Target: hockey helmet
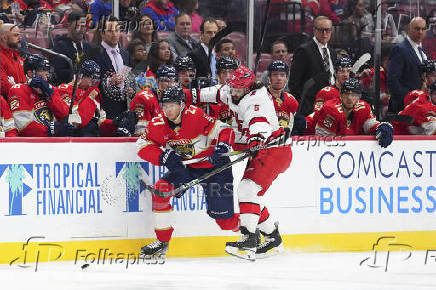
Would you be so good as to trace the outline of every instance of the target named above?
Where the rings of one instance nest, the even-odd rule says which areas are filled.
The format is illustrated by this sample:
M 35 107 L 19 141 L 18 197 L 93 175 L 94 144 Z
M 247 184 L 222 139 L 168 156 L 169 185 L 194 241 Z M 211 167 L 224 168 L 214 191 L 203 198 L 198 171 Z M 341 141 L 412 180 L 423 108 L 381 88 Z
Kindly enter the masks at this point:
M 195 71 L 196 69 L 195 65 L 192 59 L 188 56 L 181 56 L 177 57 L 174 63 L 175 69 L 176 67 L 177 72 L 182 71 L 186 71 L 190 70 Z
M 50 64 L 48 60 L 43 56 L 38 54 L 30 54 L 25 60 L 23 64 L 24 72 L 31 71 L 50 71 Z
M 350 58 L 344 57 L 343 58 L 339 58 L 336 60 L 334 66 L 336 71 L 337 70 L 341 67 L 344 68 L 351 68 L 353 66 L 353 62 Z
M 289 68 L 287 64 L 284 61 L 280 60 L 274 60 L 268 65 L 267 72 L 268 70 L 268 75 L 271 75 L 271 72 L 277 71 L 278 72 L 285 72 L 287 76 L 289 73 Z
M 177 80 L 178 78 L 177 72 L 175 67 L 173 66 L 167 65 L 163 65 L 158 68 L 156 74 L 155 73 L 156 78 L 158 81 L 163 78 L 169 79 L 173 79 Z
M 228 84 L 233 88 L 250 88 L 254 85 L 255 81 L 255 79 L 254 72 L 245 66 L 244 65 L 240 65 L 233 73 L 231 77 L 228 81 Z
M 351 79 L 346 80 L 342 86 L 341 89 L 341 93 L 350 92 L 361 94 L 362 92 L 362 88 L 359 80 L 354 78 L 349 78 Z
M 436 61 L 434 60 L 424 60 L 421 66 L 421 72 L 424 73 L 431 73 L 436 72 Z
M 236 70 L 238 66 L 238 63 L 236 59 L 232 56 L 222 56 L 221 58 L 220 56 L 216 62 L 216 71 L 219 72 L 222 70 L 226 70 L 227 69 L 232 70 Z
M 185 102 L 185 95 L 182 88 L 179 86 L 170 86 L 165 89 L 162 94 L 159 101 L 162 103 L 166 103 L 173 102 L 178 103 Z
M 95 61 L 91 60 L 88 60 L 84 61 L 81 67 L 80 72 L 83 76 L 90 77 L 95 80 L 99 80 L 100 78 L 100 67 Z

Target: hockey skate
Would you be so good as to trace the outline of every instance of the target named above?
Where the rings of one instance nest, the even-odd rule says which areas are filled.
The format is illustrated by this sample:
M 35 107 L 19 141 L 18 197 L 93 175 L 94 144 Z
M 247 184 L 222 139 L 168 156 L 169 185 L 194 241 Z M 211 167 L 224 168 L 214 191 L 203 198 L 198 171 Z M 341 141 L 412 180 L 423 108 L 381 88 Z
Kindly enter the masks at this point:
M 283 243 L 280 235 L 278 229 L 278 223 L 275 223 L 275 230 L 270 234 L 266 234 L 262 232 L 261 232 L 264 237 L 264 242 L 257 246 L 255 257 L 260 259 L 265 258 L 276 255 L 284 251 Z
M 141 255 L 148 256 L 152 258 L 165 258 L 167 252 L 169 248 L 169 242 L 162 242 L 158 240 L 155 240 L 155 241 L 142 247 L 141 250 Z
M 227 242 L 225 250 L 228 254 L 244 259 L 252 261 L 255 261 L 255 257 L 256 249 L 258 242 L 258 235 L 255 233 L 250 233 L 244 226 L 240 227 L 242 237 L 236 242 Z

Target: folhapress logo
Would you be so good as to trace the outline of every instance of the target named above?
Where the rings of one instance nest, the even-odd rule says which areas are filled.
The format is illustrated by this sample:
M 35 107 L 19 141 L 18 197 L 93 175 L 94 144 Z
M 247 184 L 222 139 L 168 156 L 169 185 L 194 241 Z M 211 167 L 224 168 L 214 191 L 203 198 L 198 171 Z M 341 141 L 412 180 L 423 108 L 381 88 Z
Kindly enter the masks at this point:
M 31 183 L 33 178 L 33 164 L 0 164 L 0 178 L 6 181 L 9 186 L 9 193 L 8 214 L 9 216 L 24 215 L 23 210 L 23 199 L 32 189 L 27 183 Z

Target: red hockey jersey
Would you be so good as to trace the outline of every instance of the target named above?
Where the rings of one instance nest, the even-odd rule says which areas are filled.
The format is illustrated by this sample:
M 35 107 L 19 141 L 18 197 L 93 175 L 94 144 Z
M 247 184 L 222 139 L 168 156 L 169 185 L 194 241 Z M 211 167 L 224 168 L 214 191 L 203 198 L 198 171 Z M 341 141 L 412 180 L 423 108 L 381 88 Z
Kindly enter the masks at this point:
M 270 94 L 274 103 L 274 105 L 279 123 L 281 127 L 288 128 L 293 128 L 294 116 L 298 108 L 298 102 L 291 94 L 283 91 L 279 98 L 275 98 Z
M 171 128 L 167 119 L 162 114 L 152 118 L 145 131 L 137 141 L 138 151 L 138 155 L 143 159 L 156 165 L 161 165 L 159 161 L 160 156 L 163 152 L 161 147 L 168 149 L 171 148 L 179 154 L 184 160 L 209 156 L 213 153 L 216 142 L 225 142 L 233 146 L 234 138 L 234 132 L 228 125 L 207 115 L 198 107 L 192 105 L 183 109 L 181 123 L 176 129 Z M 210 168 L 214 166 L 208 161 L 194 163 L 189 165 L 194 168 Z
M 348 119 L 345 116 L 341 102 L 337 100 L 330 100 L 324 104 L 319 112 L 319 117 L 315 127 L 315 134 L 321 136 L 350 135 L 369 134 L 373 134 L 379 124 L 371 110 L 370 106 L 364 100 L 359 100 L 355 105 Z
M 410 116 L 414 118 L 414 124 L 409 124 L 402 122 L 393 122 L 394 128 L 394 134 L 403 135 L 436 135 L 436 107 L 429 99 L 427 94 L 421 91 L 412 91 L 415 92 L 422 92 L 419 96 L 408 105 L 406 106 L 404 110 L 399 113 L 399 115 L 406 115 Z
M 43 100 L 26 84 L 16 84 L 10 89 L 8 99 L 12 114 L 20 136 L 37 137 L 44 137 L 48 136 L 47 128 L 45 124 L 48 122 L 59 120 L 63 118 L 68 114 L 69 108 L 67 104 L 62 99 L 56 89 L 49 101 Z
M 15 137 L 19 134 L 15 126 L 14 120 L 8 104 L 6 100 L 1 96 L 0 97 L 0 131 L 1 131 L 5 132 L 5 136 L 8 137 Z
M 148 124 L 152 119 L 152 118 L 157 116 L 163 113 L 159 105 L 158 100 L 154 93 L 150 89 L 146 89 L 137 93 L 132 101 L 131 101 L 129 106 L 131 111 L 135 111 L 138 117 L 138 122 L 135 129 L 135 136 L 138 136 L 144 133 L 146 128 Z

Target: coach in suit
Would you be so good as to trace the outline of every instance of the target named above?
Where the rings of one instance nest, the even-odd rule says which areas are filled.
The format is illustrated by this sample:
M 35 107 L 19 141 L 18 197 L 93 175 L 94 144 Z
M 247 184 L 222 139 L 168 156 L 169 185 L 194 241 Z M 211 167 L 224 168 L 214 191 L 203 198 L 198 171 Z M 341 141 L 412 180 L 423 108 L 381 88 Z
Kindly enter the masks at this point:
M 336 59 L 336 56 L 333 50 L 328 44 L 331 37 L 332 29 L 332 21 L 328 18 L 324 16 L 318 16 L 314 22 L 314 35 L 313 39 L 301 45 L 295 50 L 292 62 L 290 68 L 290 73 L 288 85 L 289 90 L 300 103 L 300 109 L 302 114 L 307 115 L 313 111 L 316 93 L 324 87 L 335 83 L 334 74 L 334 69 L 333 65 Z
M 205 18 L 201 24 L 200 29 L 201 30 L 200 37 L 201 43 L 197 44 L 194 50 L 188 53 L 188 56 L 194 61 L 196 68 L 196 77 L 200 84 L 202 79 L 206 79 L 210 76 L 214 81 L 215 77 L 215 54 L 212 49 L 211 61 L 209 66 L 209 55 L 208 57 L 209 50 L 208 46 L 210 40 L 215 36 L 218 31 L 218 26 L 214 18 Z M 207 86 L 211 85 L 210 80 L 203 85 Z
M 421 89 L 421 71 L 420 67 L 423 61 L 427 59 L 421 45 L 426 33 L 426 22 L 422 17 L 417 17 L 412 19 L 409 25 L 406 39 L 395 46 L 392 50 L 388 64 L 387 77 L 387 83 L 388 89 L 391 95 L 388 111 L 395 113 L 397 113 L 404 108 L 404 97 L 411 91 L 417 89 Z
M 91 54 L 91 58 L 100 66 L 101 72 L 101 77 L 100 88 L 103 98 L 101 103 L 102 107 L 106 112 L 107 118 L 112 119 L 127 109 L 127 92 L 130 88 L 125 84 L 126 75 L 122 75 L 125 66 L 129 66 L 129 56 L 128 52 L 121 48 L 118 43 L 120 36 L 120 28 L 118 19 L 114 17 L 110 17 L 106 23 L 105 28 L 101 33 L 102 40 L 100 44 L 93 48 Z

